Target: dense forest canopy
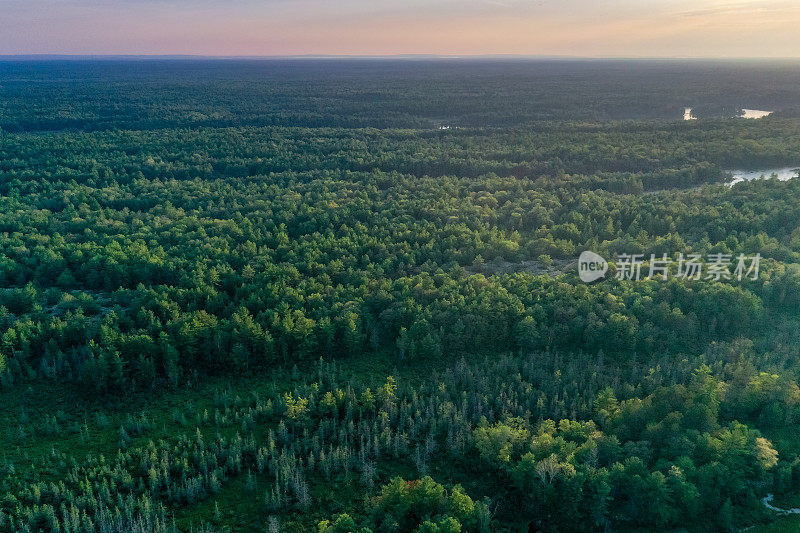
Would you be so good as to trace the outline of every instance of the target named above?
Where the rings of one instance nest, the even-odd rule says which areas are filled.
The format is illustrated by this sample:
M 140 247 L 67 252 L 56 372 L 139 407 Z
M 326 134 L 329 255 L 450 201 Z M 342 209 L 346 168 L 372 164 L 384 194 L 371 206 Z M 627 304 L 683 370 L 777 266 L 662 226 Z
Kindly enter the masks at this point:
M 0 61 L 0 516 L 0 531 L 117 531 L 230 530 L 287 531 L 728 531 L 771 523 L 779 517 L 762 500 L 796 508 L 800 481 L 798 338 L 800 331 L 800 180 L 763 179 L 729 186 L 729 170 L 800 166 L 800 65 L 786 62 L 362 60 Z M 584 249 L 612 258 L 619 254 L 761 255 L 756 279 L 605 279 L 591 285 L 579 281 L 574 261 Z M 758 121 L 733 117 L 743 108 L 774 111 Z M 684 107 L 692 107 L 699 120 L 682 121 Z M 793 528 L 790 517 L 772 526 Z
M 652 60 L 394 59 L 204 60 L 178 59 L 69 61 L 65 60 L 18 61 L 0 60 L 0 128 L 10 132 L 31 131 L 131 129 L 262 126 L 424 128 L 434 125 L 453 125 L 474 127 L 530 125 L 545 121 L 596 121 L 626 119 L 679 120 L 686 107 L 692 107 L 696 117 L 731 117 L 743 108 L 779 111 L 784 117 L 800 115 L 800 74 L 794 61 L 704 61 Z

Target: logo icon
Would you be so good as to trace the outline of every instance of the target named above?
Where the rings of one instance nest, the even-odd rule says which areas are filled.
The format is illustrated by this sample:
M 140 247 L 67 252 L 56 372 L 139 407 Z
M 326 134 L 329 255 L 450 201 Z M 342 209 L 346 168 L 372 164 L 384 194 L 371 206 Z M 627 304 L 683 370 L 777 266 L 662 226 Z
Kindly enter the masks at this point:
M 578 260 L 578 270 L 580 279 L 587 284 L 603 277 L 608 269 L 608 263 L 602 256 L 588 250 L 581 253 Z

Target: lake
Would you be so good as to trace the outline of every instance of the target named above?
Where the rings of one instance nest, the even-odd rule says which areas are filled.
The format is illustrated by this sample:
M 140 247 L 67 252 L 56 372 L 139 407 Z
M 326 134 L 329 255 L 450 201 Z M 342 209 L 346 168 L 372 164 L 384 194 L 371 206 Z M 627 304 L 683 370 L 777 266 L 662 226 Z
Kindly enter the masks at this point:
M 733 118 L 757 119 L 765 117 L 771 115 L 773 111 L 762 110 L 746 109 L 741 109 L 742 113 Z M 693 114 L 693 108 L 687 106 L 684 110 L 683 120 L 696 120 L 696 118 Z
M 800 170 L 796 167 L 785 167 L 781 168 L 774 168 L 758 170 L 729 170 L 732 178 L 728 184 L 732 186 L 737 183 L 744 181 L 751 181 L 756 179 L 769 178 L 775 176 L 781 181 L 785 181 L 797 177 Z
M 738 117 L 749 119 L 756 119 L 765 117 L 770 115 L 773 111 L 760 110 L 746 109 L 742 109 L 742 114 Z

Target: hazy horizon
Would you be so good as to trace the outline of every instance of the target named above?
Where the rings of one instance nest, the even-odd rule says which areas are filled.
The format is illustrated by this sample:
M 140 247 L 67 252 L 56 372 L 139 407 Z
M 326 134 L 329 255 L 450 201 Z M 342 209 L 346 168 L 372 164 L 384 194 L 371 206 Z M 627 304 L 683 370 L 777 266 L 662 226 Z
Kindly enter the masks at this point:
M 505 60 L 570 61 L 645 61 L 736 62 L 758 61 L 781 62 L 785 61 L 794 62 L 800 61 L 800 56 L 649 56 L 602 56 L 523 54 L 455 54 L 451 55 L 439 54 L 344 54 L 299 54 L 265 55 L 185 54 L 171 53 L 131 54 L 95 52 L 97 53 L 34 53 L 0 54 L 0 59 L 141 59 L 173 59 L 246 60 L 339 59 L 388 60 L 392 59 L 447 60 Z
M 360 56 L 514 56 L 588 58 L 670 58 L 691 59 L 771 58 L 784 59 L 800 57 L 800 44 L 795 35 L 800 19 L 800 4 L 785 0 L 610 0 L 601 4 L 587 0 L 385 0 L 378 5 L 362 0 L 344 0 L 334 5 L 317 0 L 234 0 L 221 7 L 210 0 L 141 0 L 133 3 L 120 0 L 7 0 L 0 16 L 0 55 L 178 55 L 236 57 Z

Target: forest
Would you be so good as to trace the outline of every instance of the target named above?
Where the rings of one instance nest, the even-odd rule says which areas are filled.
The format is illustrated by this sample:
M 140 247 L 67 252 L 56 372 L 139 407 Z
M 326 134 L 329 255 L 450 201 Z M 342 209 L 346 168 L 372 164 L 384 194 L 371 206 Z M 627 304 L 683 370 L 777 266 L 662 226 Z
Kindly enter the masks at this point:
M 800 314 L 800 180 L 761 179 L 730 185 L 730 171 L 800 166 L 800 64 L 787 62 L 446 60 L 177 60 L 0 61 L 0 532 L 492 532 L 797 531 L 800 523 L 800 441 Z M 586 249 L 610 259 L 622 254 L 761 256 L 757 277 L 622 279 L 612 273 L 594 284 L 580 281 L 575 260 Z M 741 108 L 774 110 L 761 120 L 734 118 Z M 683 107 L 693 107 L 698 120 L 683 121 Z

